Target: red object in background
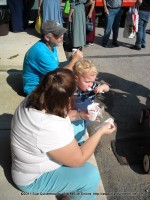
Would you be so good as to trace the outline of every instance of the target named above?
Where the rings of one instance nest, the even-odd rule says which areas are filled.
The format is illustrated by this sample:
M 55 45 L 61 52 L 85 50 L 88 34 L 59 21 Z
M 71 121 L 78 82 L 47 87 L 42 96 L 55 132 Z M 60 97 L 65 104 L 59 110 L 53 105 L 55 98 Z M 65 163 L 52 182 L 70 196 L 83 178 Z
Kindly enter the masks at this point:
M 136 1 L 137 0 L 123 0 L 123 7 L 129 7 L 133 6 Z M 96 5 L 95 3 L 96 7 L 102 7 L 103 5 L 102 0 L 96 0 Z

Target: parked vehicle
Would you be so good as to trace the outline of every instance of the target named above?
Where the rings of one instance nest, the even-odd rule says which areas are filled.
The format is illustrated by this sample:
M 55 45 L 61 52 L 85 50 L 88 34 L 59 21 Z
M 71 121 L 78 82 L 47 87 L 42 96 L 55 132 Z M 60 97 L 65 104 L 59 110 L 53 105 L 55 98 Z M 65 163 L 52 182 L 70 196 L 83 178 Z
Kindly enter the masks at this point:
M 123 3 L 123 7 L 128 7 L 133 6 L 136 1 L 137 0 L 124 0 Z M 103 7 L 103 5 L 102 0 L 96 0 L 96 7 Z

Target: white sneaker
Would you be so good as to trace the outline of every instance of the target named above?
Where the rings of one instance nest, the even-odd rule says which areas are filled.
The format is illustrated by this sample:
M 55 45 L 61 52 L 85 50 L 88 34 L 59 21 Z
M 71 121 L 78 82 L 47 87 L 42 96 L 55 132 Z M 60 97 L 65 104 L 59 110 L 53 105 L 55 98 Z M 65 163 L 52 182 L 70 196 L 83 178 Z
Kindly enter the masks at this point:
M 90 42 L 86 44 L 86 47 L 93 46 L 94 44 L 95 43 L 90 43 Z

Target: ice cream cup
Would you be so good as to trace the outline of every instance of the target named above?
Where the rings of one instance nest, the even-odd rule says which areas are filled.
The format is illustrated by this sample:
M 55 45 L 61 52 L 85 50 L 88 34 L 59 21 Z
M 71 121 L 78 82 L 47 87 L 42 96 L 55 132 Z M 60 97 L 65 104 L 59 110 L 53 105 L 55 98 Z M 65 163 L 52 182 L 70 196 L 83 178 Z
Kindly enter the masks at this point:
M 72 50 L 72 54 L 73 53 L 78 50 L 75 48 L 73 48 Z
M 89 120 L 91 121 L 95 121 L 97 117 L 98 113 L 98 111 L 93 108 L 93 105 L 89 105 L 87 108 L 88 112 L 90 116 Z

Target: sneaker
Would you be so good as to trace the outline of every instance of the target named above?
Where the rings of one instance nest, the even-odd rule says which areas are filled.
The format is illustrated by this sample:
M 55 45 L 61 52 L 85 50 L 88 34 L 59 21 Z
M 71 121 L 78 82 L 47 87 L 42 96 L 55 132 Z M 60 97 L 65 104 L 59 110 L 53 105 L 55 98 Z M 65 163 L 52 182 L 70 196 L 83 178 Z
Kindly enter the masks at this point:
M 130 49 L 137 50 L 141 50 L 141 47 L 139 47 L 135 45 L 134 45 L 130 47 Z
M 119 44 L 117 42 L 113 42 L 112 45 L 115 47 L 119 47 Z
M 93 44 L 95 43 L 90 43 L 90 42 L 86 44 L 87 47 L 95 45 Z
M 146 46 L 142 44 L 141 47 L 142 48 L 146 48 Z

